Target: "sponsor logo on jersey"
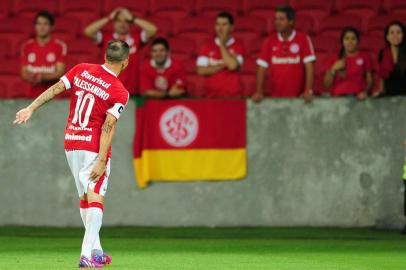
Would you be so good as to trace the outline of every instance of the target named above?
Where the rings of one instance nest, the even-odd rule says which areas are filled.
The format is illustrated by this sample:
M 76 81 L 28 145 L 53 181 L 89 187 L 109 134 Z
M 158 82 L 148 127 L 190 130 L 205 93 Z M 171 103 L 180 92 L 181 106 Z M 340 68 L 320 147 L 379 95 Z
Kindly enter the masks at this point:
M 356 61 L 356 63 L 358 66 L 362 66 L 364 63 L 363 59 L 362 58 L 358 58 Z
M 163 113 L 160 119 L 160 128 L 161 134 L 164 140 L 170 145 L 176 147 L 184 147 L 190 145 L 196 138 L 198 134 L 199 126 L 198 118 L 194 112 L 190 109 L 186 107 L 181 105 L 177 105 L 170 108 Z
M 92 140 L 92 135 L 85 136 L 83 135 L 78 135 L 66 133 L 65 136 L 65 140 L 80 141 L 84 141 L 91 142 Z
M 27 68 L 28 71 L 32 73 L 54 73 L 56 69 L 56 67 L 54 66 L 36 66 L 28 65 Z
M 78 127 L 71 125 L 67 128 L 70 130 L 81 131 L 90 131 L 91 133 L 92 129 L 93 128 L 82 127 Z
M 97 78 L 89 73 L 87 70 L 85 70 L 81 73 L 81 77 L 83 77 L 89 80 L 98 84 L 107 89 L 111 86 L 111 83 L 106 83 L 101 77 Z
M 55 54 L 51 52 L 52 53 L 48 53 L 46 57 L 46 60 L 49 62 L 53 62 L 57 59 L 56 58 Z
M 298 53 L 300 48 L 298 44 L 294 43 L 292 44 L 291 44 L 290 48 L 290 52 L 293 53 Z
M 32 63 L 36 61 L 36 54 L 32 52 L 28 54 L 28 62 Z
M 106 93 L 104 90 L 97 86 L 89 82 L 83 80 L 75 76 L 73 82 L 74 85 L 84 90 L 88 91 L 101 98 L 106 101 L 109 97 L 109 93 Z
M 300 56 L 292 57 L 278 57 L 274 56 L 273 58 L 272 56 L 272 63 L 275 64 L 299 64 L 300 62 Z
M 156 88 L 160 90 L 164 90 L 164 91 L 168 89 L 168 86 L 169 84 L 165 77 L 161 76 L 157 76 L 157 78 L 155 80 L 155 84 Z

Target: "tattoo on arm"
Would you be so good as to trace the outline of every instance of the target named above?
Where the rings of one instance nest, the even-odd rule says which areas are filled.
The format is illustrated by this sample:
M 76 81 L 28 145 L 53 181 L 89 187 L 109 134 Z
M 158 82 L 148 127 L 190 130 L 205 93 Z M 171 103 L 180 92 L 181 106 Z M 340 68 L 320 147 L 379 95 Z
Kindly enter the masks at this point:
M 64 86 L 63 82 L 59 81 L 59 82 L 53 85 L 44 92 L 36 99 L 34 101 L 32 104 L 35 108 L 38 108 L 48 102 L 57 95 L 65 90 L 65 86 Z
M 102 127 L 102 129 L 105 133 L 109 134 L 113 129 L 114 127 L 115 126 L 107 122 L 105 122 Z

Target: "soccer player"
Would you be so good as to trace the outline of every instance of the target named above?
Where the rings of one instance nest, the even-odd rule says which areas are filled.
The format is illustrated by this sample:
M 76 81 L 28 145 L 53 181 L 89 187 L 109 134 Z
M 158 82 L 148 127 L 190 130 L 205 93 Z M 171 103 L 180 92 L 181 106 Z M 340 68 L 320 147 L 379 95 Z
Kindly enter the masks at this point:
M 85 228 L 79 265 L 80 268 L 99 268 L 111 262 L 111 257 L 104 253 L 100 245 L 99 232 L 102 222 L 104 197 L 106 193 L 110 171 L 111 144 L 115 132 L 116 122 L 128 102 L 129 94 L 117 77 L 127 66 L 129 61 L 129 47 L 124 41 L 112 40 L 107 45 L 105 56 L 105 61 L 104 65 L 90 64 L 78 64 L 63 76 L 59 81 L 44 92 L 27 107 L 17 112 L 14 123 L 22 124 L 28 121 L 36 110 L 59 94 L 66 90 L 71 91 L 70 111 L 65 131 L 65 150 L 68 162 L 76 183 L 78 194 L 80 198 L 80 212 Z
M 185 94 L 186 85 L 186 76 L 184 68 L 182 64 L 174 59 L 170 55 L 170 47 L 168 41 L 163 38 L 157 38 L 152 42 L 151 49 L 151 59 L 144 62 L 141 68 L 140 89 L 142 94 L 148 97 L 158 98 L 173 97 L 178 97 Z
M 155 25 L 148 21 L 135 16 L 126 8 L 117 8 L 111 12 L 109 16 L 100 19 L 88 25 L 84 31 L 85 35 L 98 43 L 104 50 L 109 40 L 116 39 L 125 41 L 130 47 L 130 62 L 129 67 L 118 77 L 131 94 L 138 94 L 139 66 L 139 62 L 138 57 L 142 47 L 152 37 L 157 33 L 158 29 Z M 114 31 L 102 30 L 112 20 Z M 132 24 L 138 27 L 134 29 L 131 29 Z
M 54 19 L 53 15 L 46 11 L 41 11 L 36 15 L 34 20 L 36 36 L 32 39 L 30 39 L 24 43 L 22 47 L 21 58 L 22 61 L 21 74 L 22 79 L 30 83 L 31 87 L 28 96 L 32 98 L 36 97 L 53 84 L 65 73 L 65 65 L 64 63 L 67 52 L 67 47 L 65 43 L 58 39 L 52 37 L 52 32 L 54 24 Z
M 244 49 L 242 43 L 231 35 L 234 28 L 234 18 L 229 12 L 222 12 L 217 15 L 216 20 L 215 29 L 216 37 L 212 40 L 202 46 L 198 55 L 197 62 L 197 74 L 205 77 L 205 84 L 206 96 L 211 97 L 238 97 L 242 96 L 242 91 L 241 87 L 239 71 L 244 61 Z
M 294 30 L 295 18 L 295 12 L 293 8 L 287 5 L 283 5 L 276 8 L 275 17 L 275 24 L 276 32 L 272 33 L 263 43 L 260 55 L 257 61 L 258 68 L 257 73 L 256 91 L 252 97 L 253 101 L 258 102 L 264 98 L 263 87 L 266 75 L 266 69 L 269 69 L 269 79 L 272 97 L 300 97 L 302 94 L 306 102 L 310 102 L 313 97 L 314 63 L 316 59 L 313 47 L 310 38 L 304 33 Z

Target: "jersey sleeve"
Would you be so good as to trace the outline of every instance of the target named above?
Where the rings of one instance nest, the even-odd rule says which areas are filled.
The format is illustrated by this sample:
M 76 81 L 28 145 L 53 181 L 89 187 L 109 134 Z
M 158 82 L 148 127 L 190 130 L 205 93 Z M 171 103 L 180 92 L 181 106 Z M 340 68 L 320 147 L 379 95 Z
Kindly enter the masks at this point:
M 140 75 L 140 93 L 143 94 L 148 90 L 155 89 L 153 81 L 154 79 L 150 71 L 149 73 L 148 63 L 144 63 L 143 67 L 141 68 Z
M 301 55 L 303 63 L 307 63 L 316 61 L 316 58 L 314 48 L 310 38 L 308 35 L 305 35 L 302 46 Z
M 271 59 L 270 46 L 270 40 L 268 37 L 263 43 L 261 49 L 260 54 L 256 62 L 258 66 L 260 66 L 264 68 L 268 68 L 270 64 L 269 61 Z
M 65 74 L 65 75 L 60 78 L 64 84 L 65 85 L 65 89 L 67 90 L 71 89 L 71 88 L 73 81 L 74 77 L 79 69 L 81 64 L 79 64 L 75 66 L 70 70 L 66 73 Z
M 208 67 L 209 65 L 209 50 L 207 45 L 203 45 L 199 51 L 198 56 L 196 63 L 197 66 L 200 67 Z
M 117 95 L 114 99 L 112 107 L 110 107 L 106 112 L 112 115 L 118 120 L 121 114 L 124 110 L 127 105 L 129 98 L 129 93 L 123 88 Z
M 56 62 L 60 62 L 64 63 L 66 59 L 67 51 L 67 47 L 66 43 L 58 40 L 57 43 L 59 46 L 58 52 L 56 56 Z

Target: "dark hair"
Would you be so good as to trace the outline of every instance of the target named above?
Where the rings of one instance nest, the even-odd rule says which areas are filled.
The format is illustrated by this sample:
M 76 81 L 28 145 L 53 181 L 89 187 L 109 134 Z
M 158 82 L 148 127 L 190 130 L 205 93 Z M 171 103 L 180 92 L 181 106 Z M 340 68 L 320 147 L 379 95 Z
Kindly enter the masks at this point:
M 151 49 L 154 46 L 159 44 L 164 46 L 166 50 L 170 50 L 170 46 L 168 41 L 165 38 L 159 37 L 155 39 L 154 39 L 151 45 Z
M 289 21 L 292 21 L 296 19 L 296 13 L 294 9 L 291 6 L 287 5 L 279 5 L 281 6 L 277 6 L 275 11 L 285 13 Z
M 389 32 L 390 27 L 395 25 L 400 27 L 402 31 L 403 35 L 403 38 L 401 42 L 398 46 L 399 50 L 397 51 L 399 52 L 398 57 L 398 62 L 402 74 L 405 74 L 406 70 L 406 40 L 405 36 L 406 34 L 406 28 L 405 26 L 402 22 L 398 21 L 393 21 L 387 25 L 384 30 L 384 36 L 387 47 L 390 47 L 391 45 L 387 39 L 387 36 Z M 382 56 L 380 51 L 379 60 L 381 61 Z
M 128 44 L 124 41 L 120 40 L 112 40 L 108 42 L 106 52 L 106 60 L 112 63 L 118 63 L 122 61 L 127 59 L 129 55 L 129 48 Z
M 346 34 L 349 33 L 353 33 L 356 37 L 359 44 L 361 35 L 359 30 L 353 27 L 349 26 L 346 26 L 342 31 L 340 37 L 340 41 L 341 47 L 338 55 L 340 59 L 345 57 L 345 50 L 343 42 Z
M 39 12 L 38 12 L 35 17 L 34 20 L 34 24 L 38 23 L 37 22 L 37 19 L 40 17 L 46 18 L 49 22 L 51 26 L 53 26 L 55 22 L 54 16 L 49 12 L 44 10 Z
M 234 18 L 231 13 L 227 12 L 222 12 L 218 13 L 216 18 L 224 18 L 228 20 L 231 25 L 234 25 Z

